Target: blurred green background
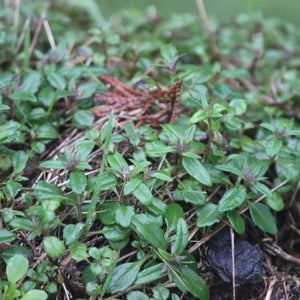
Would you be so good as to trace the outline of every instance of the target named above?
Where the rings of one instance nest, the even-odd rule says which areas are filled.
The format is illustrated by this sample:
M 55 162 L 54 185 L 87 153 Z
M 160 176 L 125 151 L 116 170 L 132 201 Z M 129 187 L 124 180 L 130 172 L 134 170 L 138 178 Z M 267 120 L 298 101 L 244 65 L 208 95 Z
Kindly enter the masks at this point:
M 209 16 L 213 16 L 220 20 L 225 22 L 228 21 L 237 14 L 242 12 L 246 12 L 254 8 L 259 8 L 263 11 L 263 15 L 267 17 L 276 17 L 300 25 L 300 20 L 299 16 L 300 10 L 300 0 L 289 0 L 285 1 L 281 0 L 204 0 L 205 7 Z M 171 12 L 183 12 L 198 13 L 196 2 L 196 0 L 90 0 L 95 2 L 103 15 L 106 18 L 122 9 L 136 9 L 143 10 L 153 4 L 161 14 L 167 14 Z M 78 0 L 76 1 L 86 3 L 88 0 L 82 1 Z

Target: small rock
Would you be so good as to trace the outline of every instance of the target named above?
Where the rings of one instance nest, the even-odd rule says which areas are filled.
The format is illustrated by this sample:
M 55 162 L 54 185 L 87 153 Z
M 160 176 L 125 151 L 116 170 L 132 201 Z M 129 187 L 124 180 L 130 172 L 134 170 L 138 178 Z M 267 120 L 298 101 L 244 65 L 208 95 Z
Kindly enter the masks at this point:
M 235 248 L 235 277 L 236 287 L 264 273 L 262 262 L 263 259 L 256 247 L 241 239 L 235 234 L 234 242 Z M 221 231 L 212 238 L 209 243 L 209 247 L 207 255 L 207 259 L 212 267 L 225 282 L 231 282 L 232 278 L 232 261 L 231 238 L 229 229 Z

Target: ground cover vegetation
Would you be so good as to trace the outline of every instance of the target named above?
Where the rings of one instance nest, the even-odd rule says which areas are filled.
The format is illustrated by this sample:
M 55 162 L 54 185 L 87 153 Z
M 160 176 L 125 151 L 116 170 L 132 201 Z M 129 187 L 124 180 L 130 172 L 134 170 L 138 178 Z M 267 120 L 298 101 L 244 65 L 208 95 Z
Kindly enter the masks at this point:
M 198 1 L 201 18 L 187 14 L 163 16 L 153 7 L 141 12 L 123 12 L 113 16 L 109 21 L 93 20 L 87 11 L 69 6 L 39 1 L 5 1 L 1 4 L 0 63 L 0 170 L 1 174 L 0 291 L 1 299 L 227 299 L 299 299 L 299 226 L 300 212 L 299 199 L 300 141 L 299 28 L 276 19 L 267 19 L 259 12 L 237 15 L 229 25 L 220 24 L 213 18 L 208 22 L 202 1 Z M 114 77 L 128 86 L 143 90 L 168 91 L 168 86 L 181 82 L 180 101 L 174 124 L 168 122 L 175 115 L 171 108 L 155 119 L 144 117 L 144 123 L 135 127 L 145 98 L 134 97 L 140 101 L 141 107 L 114 112 L 107 103 L 94 104 L 95 95 L 112 93 L 117 100 L 118 94 L 99 79 L 104 75 Z M 260 250 L 263 271 L 255 277 L 237 281 L 238 275 L 231 271 L 229 284 L 216 274 L 213 255 L 207 256 L 210 240 L 224 228 L 230 228 L 231 247 L 234 239 L 240 238 Z M 151 112 L 154 116 L 168 106 L 168 94 L 152 103 Z M 97 119 L 94 115 L 105 107 L 108 114 Z M 235 257 L 233 246 L 230 259 Z

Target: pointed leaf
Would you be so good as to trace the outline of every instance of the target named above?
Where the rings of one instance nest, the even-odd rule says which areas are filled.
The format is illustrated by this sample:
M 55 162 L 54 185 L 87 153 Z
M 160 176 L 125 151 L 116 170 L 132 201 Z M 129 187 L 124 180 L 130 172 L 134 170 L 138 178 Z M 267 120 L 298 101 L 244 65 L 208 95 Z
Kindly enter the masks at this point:
M 79 238 L 83 232 L 83 230 L 84 224 L 80 223 L 75 224 L 68 224 L 63 230 L 63 237 L 66 242 L 66 245 L 70 245 L 71 244 Z
M 184 219 L 185 217 L 183 209 L 181 206 L 175 203 L 172 203 L 168 205 L 167 206 L 165 214 L 165 219 L 167 226 L 167 233 L 169 233 L 177 228 L 177 224 L 179 219 L 181 218 Z
M 129 167 L 126 161 L 120 153 L 116 151 L 117 152 L 115 152 L 107 157 L 109 163 L 113 169 L 119 173 L 124 174 L 124 172 L 129 172 Z
M 266 148 L 267 155 L 271 158 L 278 154 L 282 148 L 283 142 L 282 140 L 279 140 L 275 137 L 274 137 L 267 143 Z
M 228 211 L 238 207 L 242 205 L 246 200 L 247 193 L 245 187 L 241 185 L 236 185 L 235 187 L 225 192 L 225 193 L 219 202 L 219 211 L 222 212 Z
M 253 203 L 249 202 L 250 212 L 253 221 L 255 225 L 259 227 L 262 231 L 275 235 L 277 234 L 277 229 L 276 220 L 267 206 L 261 203 Z
M 186 266 L 182 264 L 178 264 L 175 270 L 177 271 L 178 277 L 176 275 L 172 277 L 179 288 L 184 286 L 185 289 L 192 294 L 198 299 L 203 300 L 208 300 L 209 298 L 209 290 L 207 285 L 205 281 L 196 273 L 192 270 Z M 185 292 L 184 289 L 183 292 Z
M 265 203 L 271 208 L 276 211 L 280 211 L 284 209 L 285 205 L 283 200 L 279 193 L 277 192 L 273 192 L 271 197 L 268 197 L 265 199 Z
M 7 185 L 7 191 L 10 197 L 14 199 L 15 197 L 22 188 L 22 184 L 18 183 L 20 182 L 9 181 Z
M 41 290 L 38 290 L 34 289 L 29 291 L 19 300 L 46 300 L 48 297 L 47 293 Z
M 197 215 L 197 226 L 200 227 L 210 226 L 214 224 L 219 222 L 222 214 L 218 211 L 218 206 L 212 203 L 208 203 L 206 204 L 198 210 Z
M 245 230 L 245 223 L 243 218 L 234 210 L 227 212 L 227 216 L 232 225 L 236 232 L 240 234 L 244 234 Z
M 7 280 L 11 283 L 13 284 L 20 280 L 26 273 L 28 269 L 29 265 L 28 259 L 21 255 L 14 255 L 8 262 L 8 263 L 6 267 Z
M 72 172 L 70 176 L 70 184 L 72 189 L 76 194 L 80 194 L 84 192 L 87 184 L 87 179 L 84 173 L 80 172 Z
M 136 286 L 138 284 L 146 284 L 158 279 L 161 278 L 162 273 L 164 264 L 162 263 L 160 263 L 153 266 L 149 267 L 138 273 L 138 275 L 135 282 Z
M 17 237 L 17 235 L 5 229 L 0 229 L 0 243 L 10 242 L 11 241 Z
M 61 258 L 65 251 L 65 247 L 63 242 L 56 237 L 52 236 L 48 237 L 46 237 L 43 242 L 44 248 L 48 256 L 54 259 L 58 259 Z
M 55 88 L 63 90 L 66 86 L 66 81 L 64 77 L 60 74 L 55 72 L 51 72 L 47 77 L 48 80 L 51 85 Z
M 39 181 L 37 185 L 35 186 L 34 191 L 36 197 L 38 201 L 42 202 L 43 200 L 50 199 L 64 199 L 63 194 L 60 188 L 53 184 L 49 184 L 44 181 Z
M 172 253 L 172 254 L 176 255 L 180 255 L 184 250 L 187 245 L 188 241 L 189 234 L 188 230 L 187 225 L 183 218 L 180 218 L 177 223 L 177 227 L 175 240 L 174 247 Z
M 49 160 L 51 161 L 46 161 L 41 163 L 41 164 L 38 166 L 42 168 L 55 169 L 66 169 L 66 163 L 62 161 L 53 161 Z
M 200 162 L 198 159 L 189 157 L 183 157 L 182 160 L 183 166 L 188 173 L 198 181 L 204 185 L 209 186 L 213 185 L 212 184 L 211 179 L 209 174 L 202 164 Z
M 129 227 L 131 223 L 132 216 L 135 214 L 133 206 L 124 206 L 126 207 L 118 208 L 115 213 L 115 217 L 116 223 L 122 226 L 123 227 Z
M 254 182 L 253 186 L 256 190 L 265 195 L 269 197 L 272 197 L 272 191 L 265 185 L 259 182 Z
M 77 261 L 86 260 L 87 258 L 87 248 L 86 244 L 80 242 L 76 240 L 76 241 L 69 246 L 70 253 L 72 258 Z
M 150 243 L 153 247 L 158 248 L 165 250 L 167 249 L 167 243 L 165 239 L 163 230 L 160 227 L 158 223 L 149 219 L 145 221 L 145 218 L 141 215 L 134 215 L 132 219 L 132 224 L 135 226 L 136 230 L 146 241 Z
M 139 260 L 138 262 L 132 263 L 125 263 L 116 267 L 113 272 L 112 277 L 107 288 L 107 292 L 113 294 L 125 290 L 133 284 L 136 279 L 141 266 L 141 262 Z
M 151 204 L 152 202 L 152 194 L 149 189 L 144 183 L 140 183 L 137 187 L 133 192 L 133 194 L 142 204 L 146 206 Z

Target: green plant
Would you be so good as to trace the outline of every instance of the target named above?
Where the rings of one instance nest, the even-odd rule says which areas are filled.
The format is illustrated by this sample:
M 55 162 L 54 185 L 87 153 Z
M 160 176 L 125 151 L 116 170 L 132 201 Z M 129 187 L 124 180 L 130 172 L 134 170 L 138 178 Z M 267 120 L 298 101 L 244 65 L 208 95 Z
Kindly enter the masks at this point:
M 209 288 L 205 280 L 205 266 L 200 271 L 198 262 L 206 258 L 194 251 L 227 224 L 239 234 L 251 233 L 253 228 L 259 229 L 256 238 L 262 244 L 263 237 L 273 238 L 281 230 L 278 213 L 287 211 L 291 217 L 295 197 L 294 187 L 300 176 L 299 109 L 297 102 L 299 95 L 298 49 L 299 37 L 295 26 L 278 21 L 266 19 L 256 12 L 236 16 L 234 24 L 224 26 L 216 23 L 209 39 L 192 16 L 176 14 L 159 19 L 154 7 L 144 13 L 122 12 L 117 19 L 121 23 L 107 22 L 94 23 L 89 19 L 89 30 L 82 31 L 80 14 L 72 29 L 66 31 L 62 21 L 66 24 L 72 19 L 63 8 L 57 16 L 55 8 L 38 2 L 28 4 L 34 14 L 47 16 L 44 23 L 26 25 L 33 15 L 23 5 L 19 12 L 19 24 L 11 16 L 16 7 L 7 4 L 0 16 L 5 25 L 0 40 L 3 51 L 0 55 L 0 120 L 1 220 L 3 227 L 0 231 L 1 255 L 0 267 L 6 271 L 0 282 L 0 297 L 4 299 L 43 299 L 56 294 L 63 299 L 65 293 L 60 289 L 61 283 L 75 297 L 146 299 L 179 299 L 183 293 L 198 299 L 209 299 Z M 136 128 L 132 122 L 121 127 L 120 121 L 129 120 L 134 111 L 127 114 L 112 113 L 103 119 L 95 120 L 93 98 L 95 94 L 107 92 L 107 88 L 97 78 L 106 73 L 112 74 L 128 85 L 138 84 L 148 89 L 165 88 L 182 79 L 180 107 L 175 124 L 167 124 L 167 115 L 159 119 L 158 129 L 146 125 Z M 44 26 L 47 35 L 39 34 L 38 26 Z

